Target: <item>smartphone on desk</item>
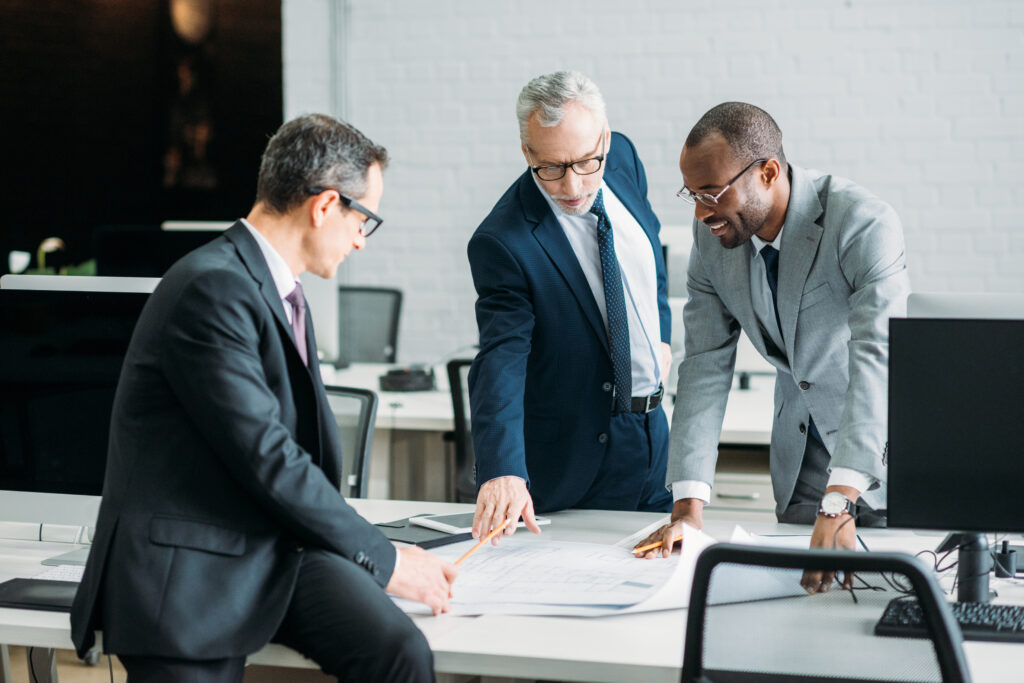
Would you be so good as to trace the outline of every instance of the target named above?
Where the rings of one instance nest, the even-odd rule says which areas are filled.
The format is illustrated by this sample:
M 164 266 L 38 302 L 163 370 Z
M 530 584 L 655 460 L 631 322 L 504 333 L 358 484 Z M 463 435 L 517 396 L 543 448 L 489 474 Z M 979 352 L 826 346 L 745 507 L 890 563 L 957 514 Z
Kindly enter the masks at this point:
M 410 518 L 410 523 L 452 534 L 472 532 L 474 513 L 464 513 L 416 516 Z M 538 525 L 550 524 L 550 519 L 539 516 L 535 518 Z M 516 527 L 524 528 L 525 524 L 521 519 Z

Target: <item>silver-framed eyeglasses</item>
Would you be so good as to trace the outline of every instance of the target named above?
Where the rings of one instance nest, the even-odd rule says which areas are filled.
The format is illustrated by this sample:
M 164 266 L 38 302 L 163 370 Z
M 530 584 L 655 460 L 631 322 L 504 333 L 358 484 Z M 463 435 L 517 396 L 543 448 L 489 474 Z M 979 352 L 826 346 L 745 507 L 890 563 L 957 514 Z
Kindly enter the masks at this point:
M 712 208 L 718 205 L 720 197 L 742 176 L 751 168 L 758 163 L 763 163 L 768 161 L 768 159 L 758 159 L 753 161 L 726 183 L 726 185 L 716 194 L 695 192 L 684 186 L 676 193 L 677 197 L 681 198 L 691 204 L 698 202 L 704 205 Z
M 578 175 L 590 175 L 600 171 L 605 157 L 605 131 L 602 131 L 600 138 L 601 155 L 564 164 L 529 167 L 541 181 L 555 181 L 564 177 L 569 167 Z
M 353 198 L 335 189 L 338 192 L 340 200 L 345 206 L 365 216 L 365 220 L 360 224 L 360 231 L 363 237 L 367 238 L 377 230 L 381 226 L 383 219 L 378 215 L 361 204 Z M 318 194 L 333 188 L 317 187 L 310 187 L 305 191 L 312 195 Z

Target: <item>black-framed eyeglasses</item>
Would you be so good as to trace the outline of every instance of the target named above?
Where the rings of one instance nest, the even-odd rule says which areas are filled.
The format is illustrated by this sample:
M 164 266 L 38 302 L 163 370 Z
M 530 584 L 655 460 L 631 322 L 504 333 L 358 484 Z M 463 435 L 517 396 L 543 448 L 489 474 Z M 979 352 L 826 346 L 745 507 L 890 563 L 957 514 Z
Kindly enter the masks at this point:
M 541 181 L 554 181 L 563 178 L 569 167 L 578 175 L 590 175 L 600 171 L 605 157 L 605 134 L 603 130 L 600 137 L 601 155 L 564 164 L 543 166 L 530 166 L 532 170 Z
M 695 192 L 684 186 L 675 195 L 692 204 L 699 201 L 702 204 L 709 207 L 715 207 L 719 204 L 719 199 L 732 185 L 751 168 L 758 163 L 763 163 L 768 161 L 768 159 L 757 159 L 749 164 L 731 179 L 727 183 L 717 194 Z
M 345 206 L 364 215 L 365 219 L 360 226 L 360 231 L 363 236 L 368 238 L 371 235 L 382 225 L 383 219 L 378 215 L 361 204 L 353 198 L 335 189 L 338 192 L 340 200 Z M 315 195 L 334 188 L 316 187 L 308 187 L 307 194 Z

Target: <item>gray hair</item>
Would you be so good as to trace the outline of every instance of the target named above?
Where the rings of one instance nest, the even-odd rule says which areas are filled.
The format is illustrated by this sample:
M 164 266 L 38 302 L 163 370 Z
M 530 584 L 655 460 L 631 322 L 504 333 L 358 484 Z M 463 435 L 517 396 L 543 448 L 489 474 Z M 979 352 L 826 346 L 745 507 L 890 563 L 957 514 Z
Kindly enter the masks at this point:
M 575 71 L 561 71 L 535 77 L 521 90 L 516 105 L 521 141 L 527 143 L 527 123 L 535 111 L 542 127 L 553 127 L 561 122 L 566 104 L 573 102 L 580 103 L 602 121 L 605 117 L 605 102 L 596 84 L 582 73 Z
M 375 162 L 385 169 L 389 159 L 385 148 L 373 142 L 351 125 L 322 114 L 312 114 L 299 117 L 283 124 L 271 138 L 263 155 L 258 176 L 256 203 L 262 202 L 276 212 L 282 214 L 303 203 L 310 194 L 310 188 L 326 188 L 335 189 L 357 199 L 364 197 L 367 189 L 366 175 L 369 168 Z
M 753 105 L 740 102 L 725 102 L 714 107 L 704 114 L 689 133 L 684 146 L 692 148 L 714 133 L 718 133 L 722 135 L 740 162 L 745 164 L 761 158 L 776 158 L 784 170 L 788 167 L 783 149 L 781 129 L 767 112 Z

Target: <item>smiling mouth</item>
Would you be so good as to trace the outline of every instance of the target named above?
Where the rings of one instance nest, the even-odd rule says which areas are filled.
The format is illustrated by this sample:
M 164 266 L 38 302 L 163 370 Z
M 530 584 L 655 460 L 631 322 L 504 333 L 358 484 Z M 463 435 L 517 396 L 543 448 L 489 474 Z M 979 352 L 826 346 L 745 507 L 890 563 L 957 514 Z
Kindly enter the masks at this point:
M 727 221 L 718 221 L 716 222 L 704 222 L 708 227 L 713 235 L 718 236 L 722 235 L 725 232 L 728 225 Z

